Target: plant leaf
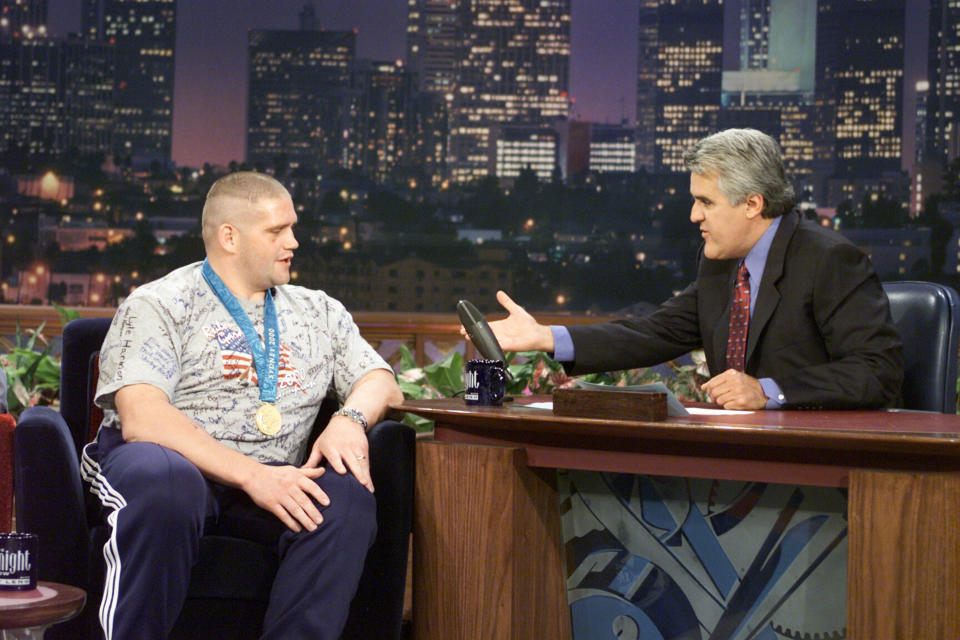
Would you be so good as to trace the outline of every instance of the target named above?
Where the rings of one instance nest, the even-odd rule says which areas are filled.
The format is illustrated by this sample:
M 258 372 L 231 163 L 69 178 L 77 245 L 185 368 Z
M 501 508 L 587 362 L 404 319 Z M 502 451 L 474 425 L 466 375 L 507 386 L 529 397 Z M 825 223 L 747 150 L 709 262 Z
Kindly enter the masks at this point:
M 418 367 L 415 358 L 407 345 L 404 343 L 400 345 L 400 370 L 401 372 Z
M 54 303 L 53 305 L 56 310 L 57 311 L 61 321 L 61 325 L 66 325 L 70 321 L 81 317 L 79 310 L 65 308 Z

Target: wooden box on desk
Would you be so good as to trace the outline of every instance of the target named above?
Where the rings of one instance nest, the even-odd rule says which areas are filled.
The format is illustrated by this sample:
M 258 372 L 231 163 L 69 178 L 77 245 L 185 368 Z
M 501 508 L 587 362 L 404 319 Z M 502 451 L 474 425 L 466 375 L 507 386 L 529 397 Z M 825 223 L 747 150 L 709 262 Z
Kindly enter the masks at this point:
M 553 411 L 555 415 L 595 418 L 662 421 L 667 417 L 667 397 L 666 393 L 617 390 L 594 390 L 573 388 L 555 390 L 553 396 Z

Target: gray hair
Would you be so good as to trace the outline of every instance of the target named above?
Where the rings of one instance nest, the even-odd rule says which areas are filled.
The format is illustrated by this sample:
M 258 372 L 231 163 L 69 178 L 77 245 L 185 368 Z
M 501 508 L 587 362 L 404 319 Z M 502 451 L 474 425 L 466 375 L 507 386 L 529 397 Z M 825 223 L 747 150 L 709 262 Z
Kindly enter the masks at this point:
M 268 175 L 250 171 L 241 171 L 226 175 L 214 182 L 207 194 L 202 215 L 201 228 L 204 241 L 209 242 L 216 235 L 218 226 L 228 221 L 235 223 L 247 221 L 257 202 L 265 199 L 290 198 L 289 192 L 280 182 Z
M 786 178 L 781 149 L 773 138 L 755 129 L 728 129 L 703 138 L 684 152 L 684 161 L 687 169 L 695 174 L 716 176 L 718 188 L 732 205 L 742 204 L 750 194 L 758 193 L 764 197 L 763 217 L 774 218 L 790 211 L 796 202 L 794 188 Z

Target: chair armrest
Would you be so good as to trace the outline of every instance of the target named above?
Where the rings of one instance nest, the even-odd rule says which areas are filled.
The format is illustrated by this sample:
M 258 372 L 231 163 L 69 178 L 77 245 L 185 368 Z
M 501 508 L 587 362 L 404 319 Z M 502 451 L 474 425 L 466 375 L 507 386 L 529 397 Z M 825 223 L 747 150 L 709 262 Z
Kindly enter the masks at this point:
M 48 407 L 34 407 L 24 411 L 14 432 L 14 461 L 16 518 L 18 530 L 39 534 L 38 573 L 40 579 L 74 585 L 84 585 L 87 581 L 87 564 L 90 546 L 77 450 L 69 429 L 59 413 Z
M 410 533 L 412 528 L 413 497 L 415 468 L 415 433 L 412 428 L 395 421 L 383 421 L 374 426 L 368 434 L 371 475 L 375 487 L 377 508 L 377 537 L 367 556 L 366 563 L 342 638 L 346 640 L 371 638 L 400 639 Z

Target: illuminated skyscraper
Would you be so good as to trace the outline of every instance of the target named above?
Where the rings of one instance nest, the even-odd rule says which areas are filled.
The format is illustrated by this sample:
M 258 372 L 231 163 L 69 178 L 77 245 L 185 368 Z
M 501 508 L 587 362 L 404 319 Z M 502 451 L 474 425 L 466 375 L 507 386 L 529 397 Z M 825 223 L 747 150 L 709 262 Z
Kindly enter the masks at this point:
M 741 0 L 740 33 L 740 69 L 764 69 L 768 68 L 771 33 L 771 16 L 774 0 Z
M 47 0 L 0 0 L 0 35 L 5 34 L 11 36 L 27 38 L 37 36 L 45 36 L 48 13 L 47 6 Z
M 5 26 L 0 26 L 0 152 L 15 164 L 26 162 L 56 160 L 79 154 L 109 153 L 112 122 L 113 52 L 110 46 L 73 39 L 66 40 L 47 37 L 40 15 L 24 11 L 21 17 L 36 16 L 37 22 L 24 19 L 15 24 L 8 20 Z
M 129 159 L 136 164 L 145 164 L 151 161 L 169 162 L 171 156 L 176 28 L 176 0 L 83 0 L 81 16 L 83 33 L 86 38 L 103 41 L 114 46 L 116 63 L 114 102 L 114 154 L 121 159 Z
M 900 171 L 902 151 L 902 116 L 905 0 L 862 0 L 858 2 L 820 2 L 818 8 L 816 48 L 817 157 L 824 165 L 820 169 L 839 178 L 879 178 L 882 174 Z
M 493 128 L 499 126 L 540 126 L 548 130 L 551 120 L 567 117 L 570 44 L 570 0 L 474 0 L 467 2 L 411 0 L 408 31 L 408 48 L 414 70 L 421 78 L 421 85 L 427 90 L 449 94 L 449 115 L 450 129 L 449 166 L 452 178 L 458 181 L 469 181 L 489 174 L 496 143 Z M 447 82 L 452 69 L 456 69 L 452 82 Z
M 657 25 L 656 100 L 655 113 L 655 166 L 658 170 L 683 171 L 682 152 L 700 139 L 716 130 L 720 108 L 723 40 L 723 0 L 661 0 L 656 13 Z
M 443 95 L 454 90 L 457 78 L 459 39 L 460 34 L 458 4 L 458 0 L 409 0 L 409 8 L 407 28 L 407 58 L 409 67 L 417 71 L 419 88 L 424 91 Z
M 927 124 L 924 145 L 926 154 L 944 160 L 950 160 L 960 157 L 960 0 L 930 0 L 931 11 L 929 25 Z
M 636 169 L 636 147 L 634 133 L 635 129 L 617 125 L 592 123 L 591 125 L 589 155 L 589 171 L 597 173 L 617 172 L 622 173 L 633 173 Z
M 656 131 L 658 25 L 657 16 L 658 0 L 640 0 L 638 30 L 637 102 L 636 117 L 636 140 L 637 144 L 636 161 L 637 166 L 650 170 L 654 170 L 656 155 L 655 151 Z
M 350 166 L 366 173 L 375 180 L 382 181 L 388 177 L 397 176 L 399 171 L 412 169 L 425 138 L 420 130 L 420 122 L 416 101 L 417 93 L 414 76 L 399 62 L 359 61 L 353 74 L 353 94 L 351 126 L 348 139 Z
M 65 119 L 68 124 L 66 153 L 95 154 L 109 156 L 113 147 L 114 111 L 114 97 L 115 51 L 114 47 L 104 43 L 81 40 L 68 40 L 62 44 L 63 86 L 66 110 Z
M 330 167 L 347 166 L 350 106 L 350 76 L 355 57 L 356 35 L 354 31 L 301 30 L 250 30 L 248 37 L 248 57 L 247 160 L 269 169 L 294 169 L 307 166 L 320 171 Z
M 777 139 L 783 149 L 786 168 L 789 176 L 800 188 L 811 187 L 814 166 L 813 137 L 814 69 L 817 0 L 745 0 L 741 6 L 740 21 L 740 70 L 723 72 L 723 108 L 718 128 L 737 127 L 751 127 L 761 130 Z

